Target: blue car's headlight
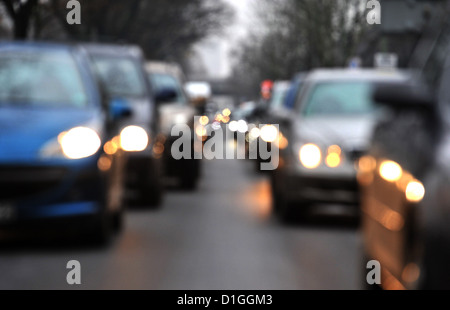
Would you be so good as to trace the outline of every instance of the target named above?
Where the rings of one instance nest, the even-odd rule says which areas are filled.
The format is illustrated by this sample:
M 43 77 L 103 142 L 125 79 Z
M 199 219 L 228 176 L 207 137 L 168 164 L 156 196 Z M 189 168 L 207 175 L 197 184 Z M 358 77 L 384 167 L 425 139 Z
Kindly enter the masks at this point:
M 48 158 L 53 158 L 64 157 L 70 159 L 80 159 L 89 157 L 97 153 L 101 146 L 101 139 L 96 131 L 87 127 L 76 127 L 60 134 L 58 138 L 47 143 L 41 150 L 41 157 Z

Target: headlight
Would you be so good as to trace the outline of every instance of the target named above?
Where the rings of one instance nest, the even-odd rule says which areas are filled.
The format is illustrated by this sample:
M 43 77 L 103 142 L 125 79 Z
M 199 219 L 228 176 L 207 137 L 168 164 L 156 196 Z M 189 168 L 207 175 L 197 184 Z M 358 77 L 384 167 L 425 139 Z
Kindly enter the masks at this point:
M 196 130 L 195 131 L 197 136 L 200 138 L 207 136 L 207 130 L 204 126 L 200 125 L 198 126 L 196 126 Z
M 250 130 L 250 136 L 252 140 L 254 140 L 260 137 L 261 133 L 260 129 L 256 127 L 255 127 Z
M 423 185 L 420 181 L 415 180 L 410 182 L 409 182 L 406 188 L 405 194 L 408 201 L 411 202 L 417 203 L 423 200 L 423 199 L 425 195 L 425 189 Z
M 277 147 L 281 150 L 282 150 L 286 149 L 289 145 L 289 142 L 287 138 L 280 132 L 276 142 Z
M 299 152 L 299 157 L 300 161 L 305 168 L 310 169 L 314 169 L 318 167 L 320 165 L 322 158 L 321 150 L 320 149 L 317 145 L 313 144 L 307 144 L 303 146 L 302 146 Z
M 339 166 L 342 162 L 342 151 L 340 147 L 336 145 L 335 145 L 328 147 L 328 152 L 327 156 L 325 160 L 326 165 L 331 168 L 335 168 Z
M 279 130 L 273 125 L 266 125 L 261 128 L 260 136 L 263 141 L 270 143 L 272 143 L 276 141 L 279 135 Z
M 137 126 L 128 126 L 121 131 L 120 138 L 120 145 L 123 150 L 127 152 L 139 152 L 144 151 L 147 147 L 149 143 L 149 137 L 145 129 L 141 127 Z
M 179 124 L 187 124 L 188 122 L 188 118 L 183 114 L 176 114 L 174 118 L 174 124 L 178 125 Z
M 207 116 L 203 116 L 199 118 L 199 121 L 200 125 L 205 126 L 207 126 L 209 123 L 209 117 Z
M 238 122 L 236 121 L 231 121 L 228 126 L 229 126 L 229 130 L 233 132 L 239 131 L 238 130 Z
M 248 130 L 249 129 L 248 124 L 245 120 L 239 120 L 237 123 L 237 131 L 239 131 L 241 133 L 246 133 Z
M 377 164 L 376 159 L 371 156 L 364 156 L 360 158 L 358 162 L 358 170 L 363 173 L 372 173 L 376 168 Z
M 403 171 L 400 165 L 395 162 L 391 161 L 385 161 L 380 165 L 379 172 L 380 176 L 385 180 L 389 182 L 395 182 L 401 179 L 403 174 Z
M 89 157 L 95 154 L 99 149 L 101 145 L 101 140 L 97 132 L 92 129 L 85 127 L 77 127 L 72 129 L 67 132 L 60 135 L 58 139 L 61 146 L 62 151 L 65 156 L 70 159 L 80 159 Z

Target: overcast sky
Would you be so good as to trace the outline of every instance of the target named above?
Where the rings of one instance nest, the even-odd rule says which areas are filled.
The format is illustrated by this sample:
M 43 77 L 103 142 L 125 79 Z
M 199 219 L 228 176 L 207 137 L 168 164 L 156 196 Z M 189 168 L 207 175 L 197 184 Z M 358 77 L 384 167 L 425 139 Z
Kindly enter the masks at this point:
M 247 34 L 249 28 L 254 22 L 254 17 L 252 13 L 252 8 L 257 0 L 224 0 L 232 6 L 236 11 L 236 18 L 233 24 L 230 25 L 223 36 L 210 38 L 198 44 L 196 48 L 210 76 L 219 78 L 228 76 L 230 73 L 230 52 L 233 45 Z

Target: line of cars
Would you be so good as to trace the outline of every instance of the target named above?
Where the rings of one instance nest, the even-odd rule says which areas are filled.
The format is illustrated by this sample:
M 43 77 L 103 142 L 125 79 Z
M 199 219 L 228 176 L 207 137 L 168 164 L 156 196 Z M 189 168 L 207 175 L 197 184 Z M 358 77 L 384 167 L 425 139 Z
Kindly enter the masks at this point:
M 278 124 L 278 139 L 271 145 L 279 149 L 279 165 L 270 175 L 272 192 L 273 214 L 284 223 L 306 217 L 307 213 L 319 205 L 325 203 L 339 204 L 353 209 L 361 220 L 364 239 L 364 266 L 374 258 L 382 264 L 382 284 L 384 288 L 447 288 L 450 277 L 448 263 L 449 254 L 448 241 L 449 234 L 448 191 L 448 138 L 445 133 L 447 112 L 441 111 L 434 103 L 434 96 L 423 92 L 423 88 L 413 83 L 417 78 L 415 72 L 392 69 L 317 69 L 309 73 L 296 76 L 288 88 L 283 81 L 274 83 L 272 100 L 261 110 L 247 118 L 248 122 L 257 121 L 260 126 Z M 436 63 L 445 64 L 444 60 L 430 58 L 428 72 L 429 80 L 437 81 Z M 447 76 L 444 69 L 441 85 L 443 96 L 447 93 L 445 86 Z M 260 130 L 256 142 L 267 141 Z M 284 103 L 280 110 L 278 100 L 284 96 Z M 437 58 L 448 54 L 435 52 Z
M 170 160 L 170 126 L 181 122 L 192 126 L 194 112 L 183 90 L 183 76 L 177 66 L 146 63 L 139 47 L 92 44 L 63 44 L 11 42 L 0 44 L 0 224 L 2 228 L 27 228 L 35 225 L 47 227 L 72 227 L 90 239 L 102 242 L 107 241 L 113 232 L 122 229 L 125 202 L 154 208 L 161 204 L 164 193 L 163 178 L 166 174 L 166 166 L 174 167 Z M 200 162 L 193 160 L 178 163 L 171 173 L 178 173 L 184 187 L 194 189 L 199 177 Z
M 271 174 L 274 215 L 285 222 L 303 215 L 318 203 L 337 203 L 353 207 L 360 215 L 363 241 L 362 280 L 366 287 L 375 288 L 367 283 L 367 263 L 373 259 L 381 263 L 381 288 L 386 289 L 450 289 L 450 194 L 450 142 L 449 135 L 450 25 L 445 17 L 433 26 L 418 45 L 412 70 L 345 69 L 315 70 L 301 77 L 301 85 L 295 92 L 295 78 L 289 91 L 285 91 L 284 108 L 277 112 L 269 107 L 267 115 L 258 115 L 261 124 L 279 124 L 279 138 L 287 139 L 282 146 L 278 145 L 280 154 L 279 166 Z
M 317 69 L 310 72 L 297 74 L 291 82 L 279 81 L 272 84 L 271 97 L 256 104 L 245 120 L 249 123 L 255 124 L 259 130 L 247 132 L 249 144 L 267 143 L 279 150 L 279 160 L 274 161 L 278 164 L 270 174 L 274 214 L 285 223 L 304 216 L 319 204 L 332 203 L 345 205 L 358 211 L 359 199 L 359 192 L 357 180 L 357 162 L 369 149 L 371 134 L 378 120 L 383 117 L 383 109 L 377 106 L 371 95 L 378 84 L 396 84 L 407 81 L 410 77 L 409 73 L 394 69 L 349 69 Z M 240 116 L 239 111 L 233 115 Z M 258 158 L 258 166 L 262 159 Z

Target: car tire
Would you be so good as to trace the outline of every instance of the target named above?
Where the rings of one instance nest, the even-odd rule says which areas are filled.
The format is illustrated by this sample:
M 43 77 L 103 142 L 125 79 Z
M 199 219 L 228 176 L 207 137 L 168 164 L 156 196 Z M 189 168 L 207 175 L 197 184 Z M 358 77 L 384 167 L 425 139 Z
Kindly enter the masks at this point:
M 272 207 L 272 211 L 274 215 L 277 215 L 279 213 L 282 203 L 279 190 L 277 184 L 278 184 L 276 179 L 277 175 L 274 173 L 271 178 L 271 191 Z
M 112 223 L 112 228 L 114 233 L 120 233 L 124 228 L 124 212 L 123 210 L 119 210 L 121 211 L 117 211 L 113 216 Z
M 162 205 L 164 195 L 164 191 L 161 185 L 157 184 L 159 185 L 154 185 L 149 188 L 151 189 L 142 189 L 140 192 L 140 196 L 139 203 L 144 206 L 151 209 L 157 209 L 161 207 Z
M 100 214 L 102 215 L 97 216 L 94 220 L 90 231 L 87 236 L 89 241 L 93 242 L 94 244 L 102 246 L 106 245 L 110 242 L 112 234 L 112 215 L 105 213 Z
M 186 160 L 184 165 L 185 169 L 181 173 L 179 177 L 180 179 L 180 185 L 181 189 L 191 191 L 195 190 L 197 188 L 200 172 L 200 161 L 198 160 Z
M 149 165 L 149 169 L 142 172 L 140 177 L 138 197 L 136 204 L 151 209 L 156 209 L 160 208 L 163 202 L 164 194 L 163 174 L 161 165 L 163 164 L 159 160 L 155 160 Z

